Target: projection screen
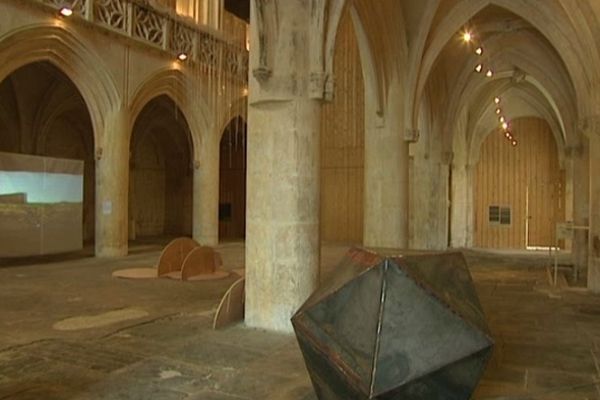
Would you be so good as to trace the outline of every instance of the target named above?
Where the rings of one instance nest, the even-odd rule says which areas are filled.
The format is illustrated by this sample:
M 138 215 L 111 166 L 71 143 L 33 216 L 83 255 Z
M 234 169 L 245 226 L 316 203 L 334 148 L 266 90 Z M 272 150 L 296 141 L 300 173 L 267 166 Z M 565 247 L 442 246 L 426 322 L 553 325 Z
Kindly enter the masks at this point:
M 0 257 L 14 257 L 62 253 L 81 249 L 83 245 L 82 232 L 83 204 L 83 179 L 84 165 L 83 161 L 44 157 L 0 152 Z

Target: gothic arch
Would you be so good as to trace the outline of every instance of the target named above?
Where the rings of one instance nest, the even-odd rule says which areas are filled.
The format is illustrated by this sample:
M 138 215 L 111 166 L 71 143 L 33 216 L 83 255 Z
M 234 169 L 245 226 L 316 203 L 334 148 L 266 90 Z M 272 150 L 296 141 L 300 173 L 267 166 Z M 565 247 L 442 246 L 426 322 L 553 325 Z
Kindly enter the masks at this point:
M 129 125 L 129 134 L 131 135 L 136 120 L 143 109 L 150 101 L 162 95 L 166 95 L 173 100 L 184 116 L 190 128 L 194 159 L 198 161 L 200 157 L 199 147 L 210 131 L 210 127 L 215 125 L 216 121 L 212 121 L 208 116 L 210 112 L 208 104 L 205 99 L 209 97 L 209 92 L 178 69 L 163 69 L 143 82 L 136 90 L 130 105 L 130 111 L 131 119 Z
M 74 84 L 83 97 L 92 121 L 96 146 L 101 146 L 104 129 L 106 125 L 105 116 L 116 109 L 120 104 L 120 97 L 112 76 L 100 57 L 90 49 L 90 46 L 68 28 L 64 26 L 55 24 L 37 24 L 14 31 L 0 38 L 0 59 L 5 60 L 0 66 L 0 81 L 4 80 L 13 72 L 26 65 L 42 61 L 46 61 L 52 64 L 64 73 Z
M 453 35 L 468 21 L 490 5 L 495 5 L 510 11 L 530 24 L 548 40 L 564 62 L 575 89 L 577 102 L 577 108 L 580 115 L 589 115 L 591 106 L 590 101 L 589 82 L 593 81 L 594 73 L 586 67 L 595 63 L 581 62 L 584 52 L 581 47 L 582 42 L 589 42 L 593 44 L 593 40 L 579 37 L 572 24 L 563 24 L 552 22 L 559 19 L 560 13 L 555 8 L 549 7 L 537 8 L 525 2 L 516 2 L 509 0 L 480 0 L 478 1 L 465 1 L 456 6 L 430 34 L 431 38 L 429 48 L 421 47 L 422 61 L 418 64 L 416 78 L 409 83 L 410 102 L 409 125 L 415 125 L 418 118 L 420 99 L 427 81 L 441 52 Z M 599 55 L 591 51 L 590 56 L 596 61 Z M 557 26 L 561 29 L 552 29 Z

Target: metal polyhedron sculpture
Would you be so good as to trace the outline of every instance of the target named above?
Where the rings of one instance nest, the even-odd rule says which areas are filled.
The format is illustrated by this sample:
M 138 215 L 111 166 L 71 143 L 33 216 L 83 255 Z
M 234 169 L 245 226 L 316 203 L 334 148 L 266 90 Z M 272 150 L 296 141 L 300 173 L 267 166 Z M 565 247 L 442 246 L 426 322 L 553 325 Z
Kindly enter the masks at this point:
M 361 249 L 352 249 L 337 267 L 333 276 L 316 290 L 291 320 L 315 390 L 320 400 L 357 400 L 370 399 L 393 400 L 466 400 L 470 398 L 484 370 L 493 348 L 493 343 L 466 263 L 461 253 L 451 253 L 397 257 L 384 257 Z

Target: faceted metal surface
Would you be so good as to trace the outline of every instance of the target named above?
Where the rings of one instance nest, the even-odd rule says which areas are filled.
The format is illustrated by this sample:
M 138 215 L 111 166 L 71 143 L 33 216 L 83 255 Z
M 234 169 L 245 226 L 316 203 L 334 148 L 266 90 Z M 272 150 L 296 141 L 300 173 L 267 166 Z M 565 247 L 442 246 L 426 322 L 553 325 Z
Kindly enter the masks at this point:
M 342 400 L 383 399 L 464 400 L 469 399 L 483 372 L 493 347 L 493 343 L 464 258 L 460 253 L 451 253 L 398 257 L 383 257 L 365 250 L 351 249 L 337 267 L 332 277 L 323 283 L 291 319 L 317 396 L 321 400 Z

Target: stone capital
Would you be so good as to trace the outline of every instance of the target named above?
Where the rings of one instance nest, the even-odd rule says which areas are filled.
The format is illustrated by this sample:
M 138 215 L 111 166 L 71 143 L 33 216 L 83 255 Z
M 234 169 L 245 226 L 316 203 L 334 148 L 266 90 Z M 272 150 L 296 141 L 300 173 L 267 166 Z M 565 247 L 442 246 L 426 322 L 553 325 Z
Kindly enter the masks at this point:
M 407 128 L 405 131 L 404 140 L 411 143 L 415 143 L 418 142 L 420 135 L 420 131 L 419 129 L 411 128 Z
M 590 137 L 596 135 L 600 136 L 600 115 L 592 115 L 586 116 L 581 118 L 578 122 L 578 128 L 585 136 Z
M 572 145 L 565 147 L 565 154 L 566 158 L 571 159 L 576 158 L 582 156 L 583 152 L 583 146 L 582 144 L 578 144 L 576 145 Z
M 452 165 L 454 157 L 454 152 L 450 151 L 444 151 L 441 156 L 441 163 L 444 165 Z
M 321 72 L 310 72 L 308 79 L 308 92 L 309 98 L 314 99 L 324 99 L 326 77 L 325 73 Z

